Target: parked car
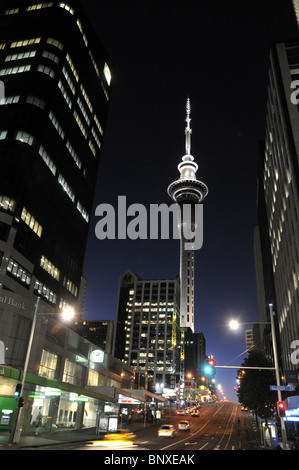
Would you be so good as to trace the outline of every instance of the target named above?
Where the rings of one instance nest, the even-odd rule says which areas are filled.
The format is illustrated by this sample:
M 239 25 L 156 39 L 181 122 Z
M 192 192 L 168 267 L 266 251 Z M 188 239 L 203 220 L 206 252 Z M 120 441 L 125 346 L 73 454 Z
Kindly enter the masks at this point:
M 167 424 L 165 424 L 161 426 L 158 431 L 158 436 L 161 437 L 174 437 L 175 433 L 175 429 L 173 425 Z
M 190 425 L 188 421 L 181 421 L 178 425 L 179 430 L 184 430 L 189 431 L 190 429 Z

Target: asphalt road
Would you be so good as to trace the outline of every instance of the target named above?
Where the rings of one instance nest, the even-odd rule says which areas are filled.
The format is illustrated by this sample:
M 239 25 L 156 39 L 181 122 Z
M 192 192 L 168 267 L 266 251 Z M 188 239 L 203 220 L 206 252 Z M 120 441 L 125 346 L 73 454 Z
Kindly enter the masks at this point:
M 157 424 L 153 426 L 142 429 L 137 432 L 133 443 L 123 442 L 113 442 L 97 441 L 82 443 L 65 443 L 39 448 L 41 450 L 103 450 L 107 451 L 126 450 L 142 450 L 170 452 L 180 451 L 217 450 L 256 450 L 260 449 L 260 444 L 257 433 L 254 429 L 255 424 L 249 412 L 241 411 L 240 405 L 235 403 L 213 403 L 203 405 L 200 409 L 200 417 L 172 415 L 164 419 L 164 424 L 173 424 L 176 429 L 175 437 L 158 437 L 158 430 L 161 424 Z M 190 424 L 190 431 L 178 431 L 178 423 L 183 420 L 187 420 Z

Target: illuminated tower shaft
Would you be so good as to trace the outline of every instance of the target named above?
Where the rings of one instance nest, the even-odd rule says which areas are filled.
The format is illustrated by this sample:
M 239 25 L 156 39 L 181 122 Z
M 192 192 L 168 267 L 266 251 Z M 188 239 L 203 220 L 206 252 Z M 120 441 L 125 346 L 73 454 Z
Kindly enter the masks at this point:
M 182 157 L 182 161 L 178 164 L 178 169 L 180 173 L 180 178 L 169 185 L 168 189 L 168 193 L 171 198 L 181 206 L 181 220 L 179 224 L 180 242 L 180 300 L 181 328 L 190 327 L 194 333 L 194 249 L 186 249 L 186 246 L 190 245 L 190 239 L 186 237 L 186 225 L 188 224 L 192 231 L 195 232 L 195 213 L 196 205 L 202 202 L 208 192 L 207 186 L 196 178 L 196 172 L 199 166 L 194 162 L 194 158 L 191 154 L 191 141 L 190 114 L 191 110 L 190 105 L 190 100 L 187 98 L 186 111 L 185 146 L 186 154 Z M 188 222 L 183 217 L 187 205 L 191 206 L 191 217 Z

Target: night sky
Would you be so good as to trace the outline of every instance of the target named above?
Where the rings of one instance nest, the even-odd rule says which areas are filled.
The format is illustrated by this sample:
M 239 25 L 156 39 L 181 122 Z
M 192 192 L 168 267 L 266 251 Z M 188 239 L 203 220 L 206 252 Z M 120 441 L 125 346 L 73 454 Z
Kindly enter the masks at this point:
M 244 360 L 245 342 L 244 333 L 231 333 L 225 324 L 231 317 L 238 317 L 242 321 L 258 321 L 253 249 L 254 228 L 257 222 L 256 199 L 258 146 L 265 133 L 269 53 L 271 42 L 298 37 L 298 29 L 291 0 L 221 1 L 153 1 L 125 2 L 84 0 L 83 6 L 113 62 L 113 89 L 108 120 L 103 144 L 100 168 L 84 268 L 87 285 L 84 319 L 115 319 L 119 277 L 128 269 L 146 279 L 174 278 L 179 273 L 179 240 L 98 240 L 95 235 L 95 225 L 99 219 L 94 216 L 96 206 L 103 203 L 113 204 L 117 214 L 117 196 L 126 196 L 128 205 L 139 202 L 149 208 L 150 204 L 172 203 L 167 193 L 168 184 L 179 177 L 177 166 L 185 152 L 185 113 L 186 99 L 190 96 L 192 137 L 191 152 L 199 166 L 197 177 L 207 184 L 209 193 L 204 202 L 203 230 L 204 238 L 203 247 L 195 253 L 195 330 L 204 334 L 206 341 L 206 354 L 213 354 L 218 365 L 238 365 Z M 235 386 L 236 370 L 217 370 L 216 383 L 223 386 L 225 396 L 236 402 Z

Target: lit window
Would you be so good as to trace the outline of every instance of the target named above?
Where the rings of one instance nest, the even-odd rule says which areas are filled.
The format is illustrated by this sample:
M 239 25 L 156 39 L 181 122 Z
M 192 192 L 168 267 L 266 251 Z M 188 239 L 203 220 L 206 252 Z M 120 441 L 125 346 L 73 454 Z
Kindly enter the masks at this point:
M 20 281 L 28 286 L 30 285 L 31 281 L 31 273 L 24 268 L 11 258 L 10 259 L 7 267 L 7 271 L 15 277 Z
M 41 3 L 29 6 L 24 10 L 28 11 L 37 10 L 45 8 L 51 7 L 53 6 L 53 2 L 49 2 L 45 3 Z
M 65 277 L 64 276 L 63 286 L 67 288 L 67 290 L 73 294 L 75 296 L 77 296 L 78 289 L 76 285 L 68 279 Z
M 73 15 L 74 15 L 74 11 L 68 4 L 60 2 L 58 6 L 64 9 Z
M 42 56 L 51 60 L 58 64 L 59 63 L 59 59 L 54 53 L 47 51 L 43 51 Z
M 0 75 L 7 75 L 21 73 L 25 72 L 30 71 L 31 67 L 31 65 L 27 65 L 29 64 L 25 65 L 24 65 L 0 70 Z
M 13 212 L 15 207 L 15 201 L 10 198 L 6 196 L 1 196 L 0 194 L 0 209 L 3 210 L 7 210 Z
M 42 231 L 42 227 L 31 214 L 27 211 L 25 207 L 24 207 L 22 211 L 21 218 L 39 237 L 41 237 Z
M 87 133 L 85 128 L 77 112 L 75 110 L 74 112 L 74 116 L 77 123 L 81 131 L 85 138 L 87 138 Z
M 66 79 L 71 90 L 74 95 L 75 93 L 75 87 L 66 69 L 65 68 L 64 66 L 62 70 L 62 71 Z
M 73 191 L 71 189 L 69 185 L 66 181 L 64 177 L 60 174 L 59 173 L 58 181 L 61 185 L 68 196 L 72 201 L 73 203 L 75 200 L 75 195 Z
M 4 140 L 6 138 L 7 134 L 8 131 L 6 130 L 1 130 L 0 133 L 0 140 Z
M 105 63 L 104 68 L 104 74 L 107 82 L 110 87 L 111 79 L 111 73 L 108 65 L 106 64 L 108 63 Z
M 72 102 L 66 90 L 61 81 L 62 80 L 59 80 L 58 85 L 59 89 L 60 89 L 63 96 L 70 109 L 72 108 Z
M 86 221 L 88 224 L 89 220 L 89 215 L 88 213 L 84 208 L 80 201 L 77 201 L 77 208 L 79 212 L 80 212 L 82 216 Z
M 58 121 L 54 115 L 52 111 L 50 111 L 49 116 L 49 117 L 58 133 L 63 140 L 65 135 L 63 130 Z
M 82 84 L 81 83 L 80 87 L 82 94 L 91 112 L 93 112 L 93 108 L 90 101 L 88 96 Z
M 54 279 L 59 280 L 60 274 L 59 270 L 46 258 L 43 256 L 41 257 L 40 266 L 47 272 L 51 275 Z
M 51 159 L 43 147 L 44 146 L 40 146 L 39 150 L 39 154 L 42 158 L 54 176 L 56 173 L 56 166 Z
M 52 45 L 56 47 L 61 50 L 63 50 L 63 45 L 57 40 L 52 38 L 48 38 L 47 41 L 47 43 Z
M 67 52 L 66 58 L 72 71 L 75 78 L 77 82 L 79 81 L 79 77 L 77 72 L 74 66 L 69 54 Z
M 14 8 L 16 9 L 12 9 L 6 10 L 4 14 L 7 15 L 15 14 L 19 12 L 19 8 Z
M 103 130 L 99 120 L 96 115 L 95 113 L 94 118 L 95 122 L 101 134 L 102 136 L 103 134 Z
M 66 142 L 66 146 L 75 162 L 79 169 L 81 169 L 82 164 L 74 149 L 70 143 L 68 139 Z
M 34 57 L 36 55 L 36 51 L 34 50 L 32 51 L 30 51 L 22 52 L 18 54 L 11 54 L 7 56 L 6 55 L 5 62 L 9 61 L 18 60 Z
M 0 100 L 0 105 L 6 105 L 11 104 L 18 103 L 18 102 L 20 98 L 19 94 L 18 96 L 14 96 L 6 97 L 2 100 Z
M 37 70 L 38 71 L 43 73 L 51 77 L 52 78 L 56 77 L 55 76 L 55 71 L 49 67 L 48 67 L 44 65 L 38 65 Z
M 26 132 L 22 131 L 18 131 L 17 135 L 16 136 L 16 140 L 20 141 L 29 145 L 33 145 L 34 141 L 34 137 L 30 134 Z
M 35 38 L 29 39 L 13 42 L 12 42 L 10 46 L 11 48 L 18 47 L 29 46 L 27 45 L 38 44 L 41 40 L 40 36 L 39 38 Z

